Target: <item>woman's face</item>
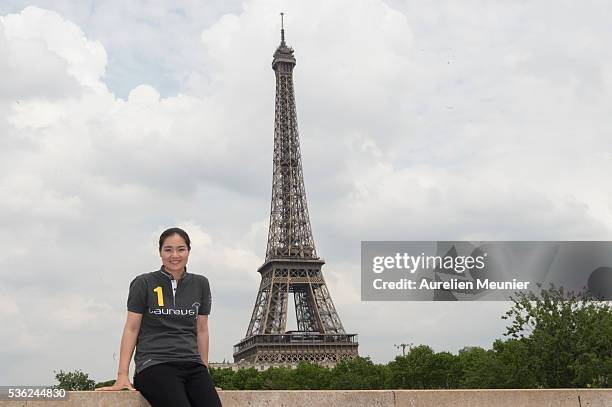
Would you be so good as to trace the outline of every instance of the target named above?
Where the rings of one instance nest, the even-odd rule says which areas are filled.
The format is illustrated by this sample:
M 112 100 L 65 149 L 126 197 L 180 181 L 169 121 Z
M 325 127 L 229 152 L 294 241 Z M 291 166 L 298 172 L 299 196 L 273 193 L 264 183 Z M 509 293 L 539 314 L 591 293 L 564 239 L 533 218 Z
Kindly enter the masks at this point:
M 180 235 L 174 234 L 165 239 L 160 252 L 160 256 L 165 270 L 169 272 L 182 272 L 187 263 L 189 254 L 189 250 L 185 241 Z

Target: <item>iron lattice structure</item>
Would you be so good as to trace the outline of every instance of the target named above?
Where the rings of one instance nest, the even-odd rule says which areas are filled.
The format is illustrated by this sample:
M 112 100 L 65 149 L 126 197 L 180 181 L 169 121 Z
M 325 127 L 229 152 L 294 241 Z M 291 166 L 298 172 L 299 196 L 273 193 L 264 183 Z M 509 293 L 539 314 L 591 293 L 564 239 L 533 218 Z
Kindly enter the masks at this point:
M 293 82 L 293 69 L 296 64 L 292 49 L 285 44 L 284 28 L 281 28 L 281 42 L 274 55 L 272 65 L 276 80 L 272 198 L 269 231 L 265 262 L 258 270 L 262 278 L 245 338 L 234 347 L 234 362 L 261 364 L 292 364 L 304 361 L 332 365 L 344 358 L 356 356 L 358 348 L 357 335 L 346 333 L 332 301 L 322 273 L 323 260 L 317 256 L 309 218 L 303 177 Z M 289 294 L 293 295 L 296 313 L 297 331 L 286 331 Z

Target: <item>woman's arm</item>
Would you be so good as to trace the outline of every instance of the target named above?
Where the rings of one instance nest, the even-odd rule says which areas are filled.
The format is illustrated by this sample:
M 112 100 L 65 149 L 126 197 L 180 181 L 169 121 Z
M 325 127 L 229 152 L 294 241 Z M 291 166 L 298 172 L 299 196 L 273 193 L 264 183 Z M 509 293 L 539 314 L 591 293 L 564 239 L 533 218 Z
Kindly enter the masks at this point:
M 135 347 L 140 328 L 142 318 L 142 314 L 140 314 L 128 311 L 128 313 L 121 341 L 120 350 L 120 358 L 117 379 L 114 385 L 97 389 L 98 390 L 119 390 L 125 388 L 132 390 L 135 390 L 129 380 L 129 367 Z
M 197 315 L 197 338 L 198 350 L 201 357 L 203 363 L 208 367 L 209 365 L 208 355 L 209 351 L 209 343 L 208 320 L 208 315 Z

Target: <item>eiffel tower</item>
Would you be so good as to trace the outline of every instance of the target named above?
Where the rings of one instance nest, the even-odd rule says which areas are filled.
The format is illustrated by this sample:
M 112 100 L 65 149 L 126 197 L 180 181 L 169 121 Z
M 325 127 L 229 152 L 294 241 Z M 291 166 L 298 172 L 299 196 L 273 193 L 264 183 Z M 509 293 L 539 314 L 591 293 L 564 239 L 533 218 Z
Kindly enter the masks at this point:
M 272 68 L 275 72 L 276 82 L 272 198 L 269 231 L 265 263 L 258 269 L 262 278 L 249 325 L 244 339 L 234 346 L 234 362 L 261 365 L 280 365 L 295 364 L 303 361 L 332 366 L 342 359 L 358 356 L 357 335 L 346 333 L 334 306 L 322 273 L 323 259 L 317 256 L 309 218 L 303 178 L 293 83 L 293 69 L 296 64 L 292 48 L 286 46 L 281 12 L 281 42 L 273 57 Z M 293 294 L 296 314 L 297 331 L 286 331 L 289 294 Z

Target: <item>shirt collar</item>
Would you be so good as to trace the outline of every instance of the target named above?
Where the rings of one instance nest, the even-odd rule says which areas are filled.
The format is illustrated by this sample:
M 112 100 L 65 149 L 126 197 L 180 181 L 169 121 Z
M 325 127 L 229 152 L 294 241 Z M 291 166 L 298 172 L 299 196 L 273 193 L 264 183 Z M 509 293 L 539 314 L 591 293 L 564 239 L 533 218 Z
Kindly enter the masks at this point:
M 168 279 L 173 280 L 174 280 L 174 276 L 166 271 L 165 270 L 163 264 L 159 270 L 160 273 L 168 278 Z M 187 268 L 185 265 L 185 270 L 183 274 L 181 279 L 185 279 L 188 275 Z

